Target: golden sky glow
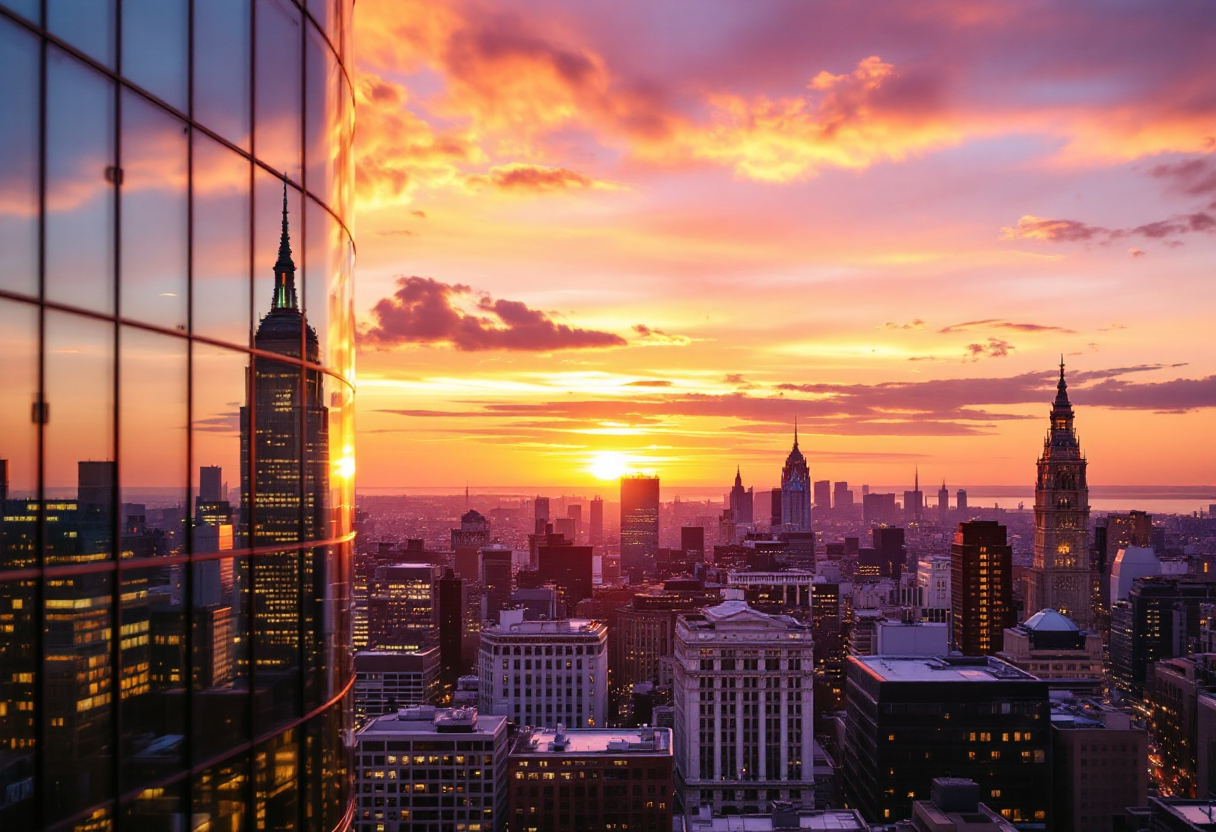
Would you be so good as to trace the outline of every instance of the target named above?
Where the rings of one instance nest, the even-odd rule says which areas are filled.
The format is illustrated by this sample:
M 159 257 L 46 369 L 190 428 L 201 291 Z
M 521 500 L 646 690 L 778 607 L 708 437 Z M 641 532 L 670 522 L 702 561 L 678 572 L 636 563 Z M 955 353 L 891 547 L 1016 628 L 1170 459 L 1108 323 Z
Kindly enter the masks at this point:
M 729 486 L 738 463 L 748 486 L 776 484 L 795 415 L 814 479 L 902 483 L 917 464 L 925 481 L 962 485 L 1030 483 L 1062 352 L 1093 484 L 1199 484 L 1216 482 L 1216 356 L 1210 334 L 1216 298 L 1216 105 L 1210 86 L 1216 59 L 1204 34 L 1216 27 L 1216 10 L 1205 4 L 901 4 L 876 17 L 855 4 L 780 2 L 417 2 L 361 0 L 356 13 L 358 54 L 358 480 L 360 487 L 593 485 L 630 471 L 656 471 L 666 484 Z

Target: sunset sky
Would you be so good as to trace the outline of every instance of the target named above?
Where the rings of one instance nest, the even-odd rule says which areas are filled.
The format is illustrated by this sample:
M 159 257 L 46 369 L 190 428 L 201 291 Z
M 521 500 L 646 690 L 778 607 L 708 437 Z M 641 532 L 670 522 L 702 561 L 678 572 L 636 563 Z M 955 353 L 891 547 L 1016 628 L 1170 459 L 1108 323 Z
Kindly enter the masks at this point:
M 746 485 L 775 485 L 796 417 L 813 478 L 898 484 L 918 465 L 923 484 L 1030 484 L 1063 352 L 1092 484 L 1200 484 L 1216 482 L 1216 10 L 1209 2 L 1034 3 L 612 2 L 417 2 L 362 0 L 357 4 L 357 262 L 359 487 L 589 485 L 623 467 L 660 473 L 665 485 L 727 485 L 740 464 Z

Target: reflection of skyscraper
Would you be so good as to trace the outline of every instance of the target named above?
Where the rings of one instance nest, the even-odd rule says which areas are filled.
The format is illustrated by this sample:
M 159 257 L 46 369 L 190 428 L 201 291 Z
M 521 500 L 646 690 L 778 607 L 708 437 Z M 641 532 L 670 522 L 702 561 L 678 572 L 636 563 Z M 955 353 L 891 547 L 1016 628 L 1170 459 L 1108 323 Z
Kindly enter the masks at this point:
M 1093 577 L 1089 563 L 1088 530 L 1089 511 L 1086 472 L 1087 462 L 1081 452 L 1073 425 L 1074 413 L 1068 398 L 1062 361 L 1056 395 L 1050 415 L 1050 427 L 1038 465 L 1036 488 L 1033 567 L 1025 572 L 1026 613 L 1031 614 L 1047 608 L 1054 609 L 1071 619 L 1084 631 L 1093 627 Z
M 799 448 L 797 428 L 795 423 L 794 444 L 782 470 L 781 481 L 781 523 L 790 531 L 801 531 L 806 532 L 811 530 L 811 485 L 808 464 Z
M 659 529 L 659 477 L 638 475 L 622 477 L 620 481 L 621 541 L 620 546 L 621 568 L 630 574 L 631 579 L 638 580 L 644 572 L 653 571 L 658 553 Z
M 244 544 L 260 547 L 328 538 L 328 414 L 323 402 L 322 372 L 258 355 L 246 372 L 246 404 L 240 409 L 242 481 L 241 502 L 241 531 Z M 301 608 L 301 588 L 312 582 L 312 554 L 290 551 L 265 555 L 254 563 L 254 664 L 260 668 L 288 667 L 299 662 L 301 619 L 311 631 L 312 607 Z M 316 330 L 307 323 L 298 303 L 288 225 L 286 184 L 284 185 L 282 224 L 271 309 L 261 320 L 254 338 L 255 347 L 264 352 L 319 363 L 319 346 Z

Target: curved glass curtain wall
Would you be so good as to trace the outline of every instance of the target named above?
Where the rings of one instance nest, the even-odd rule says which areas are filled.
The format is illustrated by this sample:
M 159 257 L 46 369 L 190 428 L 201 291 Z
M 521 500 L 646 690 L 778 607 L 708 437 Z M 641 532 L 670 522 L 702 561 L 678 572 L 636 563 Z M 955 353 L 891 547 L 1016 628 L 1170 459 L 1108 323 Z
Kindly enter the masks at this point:
M 351 629 L 349 614 L 353 493 L 351 157 L 350 0 L 0 0 L 0 481 L 0 829 L 229 831 L 345 828 L 350 825 Z

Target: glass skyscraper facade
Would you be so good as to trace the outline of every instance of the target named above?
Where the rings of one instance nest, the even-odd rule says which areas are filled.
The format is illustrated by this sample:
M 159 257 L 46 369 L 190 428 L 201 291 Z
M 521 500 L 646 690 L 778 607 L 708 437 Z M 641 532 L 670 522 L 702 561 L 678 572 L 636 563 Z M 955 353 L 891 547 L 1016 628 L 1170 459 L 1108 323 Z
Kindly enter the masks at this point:
M 109 830 L 338 830 L 350 826 L 353 667 L 349 610 L 353 500 L 352 132 L 350 0 L 0 0 L 0 829 Z

